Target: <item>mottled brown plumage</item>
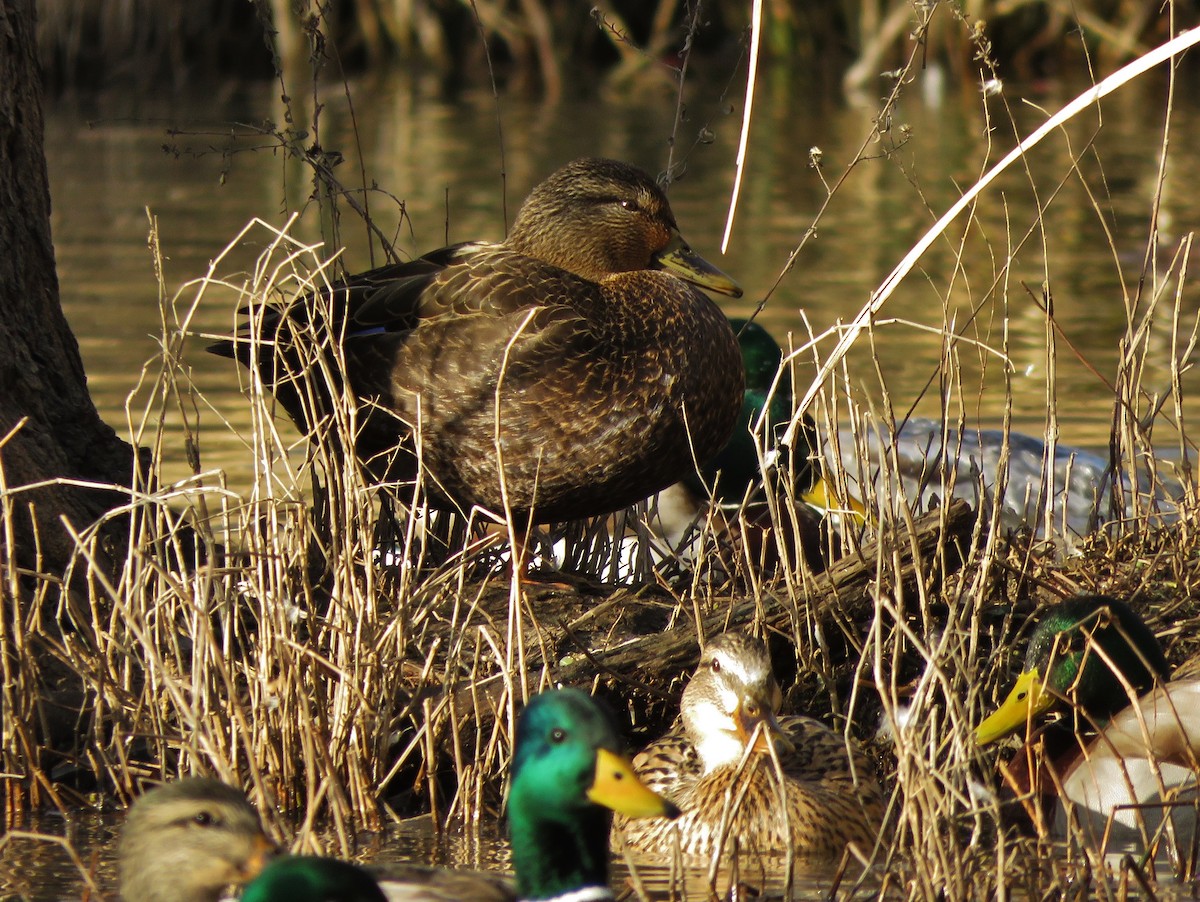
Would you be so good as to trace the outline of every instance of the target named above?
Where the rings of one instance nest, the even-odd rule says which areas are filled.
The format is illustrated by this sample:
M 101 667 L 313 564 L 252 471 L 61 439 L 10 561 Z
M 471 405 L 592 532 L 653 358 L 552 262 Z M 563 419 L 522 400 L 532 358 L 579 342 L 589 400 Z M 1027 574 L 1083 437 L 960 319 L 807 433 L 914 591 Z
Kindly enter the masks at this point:
M 447 509 L 504 511 L 505 500 L 517 518 L 548 522 L 612 512 L 664 488 L 716 452 L 729 437 L 743 400 L 742 360 L 736 340 L 720 309 L 690 283 L 738 295 L 737 286 L 682 245 L 667 199 L 647 173 L 617 161 L 584 158 L 567 165 L 533 189 L 505 242 L 455 245 L 414 260 L 349 278 L 327 296 L 310 296 L 264 311 L 261 343 L 252 357 L 249 337 L 217 344 L 213 352 L 257 364 L 265 382 L 302 429 L 310 429 L 330 415 L 329 387 L 312 394 L 302 374 L 313 367 L 296 349 L 328 334 L 339 336 L 347 385 L 361 407 L 354 449 L 374 478 L 407 481 L 416 478 L 415 428 L 432 504 Z M 320 303 L 333 309 L 324 327 L 313 312 Z M 508 497 L 501 494 L 501 462 Z
M 837 859 L 851 842 L 868 852 L 880 832 L 884 803 L 877 783 L 859 752 L 851 760 L 843 739 L 817 720 L 801 716 L 775 717 L 782 698 L 763 642 L 745 636 L 725 633 L 709 642 L 681 701 L 681 720 L 663 737 L 634 757 L 634 770 L 647 785 L 679 806 L 683 814 L 673 822 L 619 820 L 618 836 L 635 849 L 664 853 L 678 846 L 684 855 L 711 856 L 718 848 L 728 853 L 782 853 L 791 847 L 798 857 Z M 766 743 L 773 744 L 782 768 L 781 781 Z M 746 746 L 759 728 L 754 750 L 745 757 Z

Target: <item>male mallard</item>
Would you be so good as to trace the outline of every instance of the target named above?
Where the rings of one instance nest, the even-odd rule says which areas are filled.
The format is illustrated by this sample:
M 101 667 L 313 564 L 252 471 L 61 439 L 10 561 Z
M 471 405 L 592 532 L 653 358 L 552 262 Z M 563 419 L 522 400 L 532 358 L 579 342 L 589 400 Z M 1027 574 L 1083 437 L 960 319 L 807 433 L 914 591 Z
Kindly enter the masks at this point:
M 240 902 L 455 902 L 466 899 L 476 902 L 511 902 L 517 898 L 511 879 L 499 874 L 456 870 L 404 863 L 362 866 L 333 858 L 317 856 L 286 856 L 273 861 L 244 889 Z
M 634 769 L 647 785 L 677 804 L 683 814 L 673 823 L 620 821 L 620 827 L 627 845 L 659 854 L 678 846 L 685 855 L 710 856 L 717 850 L 782 854 L 790 848 L 800 857 L 837 858 L 851 842 L 867 853 L 879 834 L 883 810 L 881 792 L 860 753 L 849 757 L 844 740 L 817 720 L 801 716 L 776 717 L 782 697 L 763 642 L 741 635 L 724 633 L 706 644 L 697 670 L 682 694 L 680 722 L 665 736 L 634 757 Z M 772 759 L 772 744 L 783 774 L 780 781 Z
M 414 260 L 351 277 L 322 292 L 264 309 L 259 340 L 243 335 L 209 349 L 253 366 L 302 430 L 329 418 L 331 388 L 318 389 L 304 374 L 318 359 L 336 372 L 344 360 L 344 379 L 359 403 L 356 455 L 376 478 L 413 480 L 420 461 L 431 503 L 443 509 L 468 511 L 474 504 L 498 514 L 510 509 L 519 524 L 568 520 L 617 511 L 661 490 L 717 451 L 729 436 L 742 402 L 742 369 L 736 340 L 721 310 L 694 285 L 737 296 L 738 286 L 683 244 L 666 197 L 648 174 L 631 165 L 606 159 L 581 159 L 566 165 L 536 187 L 523 205 L 505 242 L 455 244 Z M 322 351 L 303 350 L 332 334 L 341 352 Z M 316 310 L 331 307 L 331 323 L 322 323 Z
M 710 496 L 720 504 L 740 504 L 750 491 L 763 483 L 761 444 L 752 431 L 762 419 L 762 435 L 766 437 L 767 455 L 774 464 L 775 431 L 789 423 L 792 413 L 792 397 L 791 382 L 786 373 L 779 375 L 784 353 L 775 338 L 758 323 L 746 319 L 730 317 L 729 322 L 739 344 L 745 381 L 741 410 L 731 436 L 715 455 L 697 471 L 693 470 L 684 475 L 683 483 L 698 495 Z M 804 491 L 820 479 L 820 470 L 813 467 L 807 453 L 797 455 L 797 487 Z M 815 446 L 817 438 L 813 421 L 806 415 L 800 443 L 804 452 Z
M 127 902 L 216 902 L 225 887 L 248 880 L 260 870 L 275 848 L 263 831 L 258 814 L 241 791 L 212 778 L 186 778 L 151 790 L 138 798 L 128 813 L 119 843 L 120 893 Z
M 602 900 L 614 898 L 608 886 L 609 834 L 613 810 L 630 818 L 673 817 L 678 813 L 674 806 L 642 785 L 621 752 L 621 744 L 611 720 L 587 694 L 571 688 L 545 692 L 531 699 L 517 725 L 508 813 L 517 895 L 492 876 L 405 866 L 406 874 L 382 865 L 378 885 L 366 871 L 336 860 L 304 857 L 279 860 L 246 889 L 242 902 L 374 902 L 379 899 L 440 900 Z
M 1068 552 L 1083 538 L 1123 515 L 1121 506 L 1114 508 L 1112 463 L 1108 457 L 1062 443 L 1055 443 L 1052 466 L 1046 466 L 1049 447 L 1043 438 L 1010 430 L 951 427 L 937 420 L 914 417 L 895 423 L 895 431 L 884 423 L 866 421 L 858 431 L 864 447 L 862 463 L 854 430 L 841 429 L 838 441 L 841 466 L 854 477 L 863 474 L 875 484 L 857 488 L 861 497 L 874 496 L 890 506 L 901 496 L 916 510 L 927 510 L 954 496 L 968 501 L 977 511 L 999 506 L 1001 523 L 1006 529 L 1029 529 L 1037 537 L 1052 538 Z M 1152 480 L 1144 474 L 1136 482 L 1122 473 L 1117 498 L 1118 505 L 1127 505 L 1135 492 L 1152 524 L 1161 525 L 1178 521 L 1179 512 L 1165 467 Z M 893 479 L 902 485 L 904 494 L 897 493 Z M 1053 492 L 1048 512 L 1046 492 Z
M 317 856 L 286 856 L 272 861 L 242 893 L 240 902 L 388 902 L 388 897 L 376 880 L 365 868 L 333 858 Z
M 1164 813 L 1170 811 L 1176 837 L 1189 849 L 1195 829 L 1196 780 L 1200 755 L 1200 679 L 1168 681 L 1169 667 L 1159 643 L 1141 618 L 1124 601 L 1100 595 L 1085 595 L 1062 601 L 1045 612 L 1031 637 L 1023 670 L 1003 704 L 977 727 L 976 740 L 983 746 L 1030 725 L 1035 720 L 1054 711 L 1062 712 L 1067 742 L 1043 739 L 1053 774 L 1039 779 L 1038 792 L 1049 792 L 1056 784 L 1055 831 L 1063 835 L 1070 824 L 1077 825 L 1097 848 L 1106 836 L 1118 842 L 1147 842 L 1163 827 Z M 1162 807 L 1164 801 L 1183 800 L 1184 805 Z
M 571 899 L 612 898 L 600 893 L 608 887 L 609 837 L 614 810 L 627 818 L 671 818 L 678 815 L 677 807 L 645 786 L 622 753 L 622 745 L 610 718 L 586 693 L 572 688 L 542 693 L 530 701 L 517 726 L 508 814 L 513 862 L 520 898 L 532 900 L 552 899 L 569 895 Z
M 795 522 L 786 524 L 785 535 L 797 534 L 806 559 L 814 570 L 825 568 L 818 510 L 843 507 L 825 476 L 816 425 L 810 415 L 803 415 L 793 450 L 784 458 L 776 437 L 790 421 L 793 412 L 792 387 L 786 372 L 780 375 L 783 358 L 782 347 L 767 330 L 754 321 L 730 317 L 730 324 L 737 337 L 742 357 L 745 383 L 742 408 L 729 441 L 698 471 L 688 470 L 680 482 L 659 494 L 657 509 L 662 530 L 673 548 L 681 549 L 685 538 L 699 518 L 702 505 L 709 500 L 723 507 L 738 508 L 752 532 L 743 537 L 753 542 L 750 559 L 770 564 L 779 558 L 769 543 L 774 543 L 772 517 L 762 496 L 764 480 L 784 476 L 793 480 L 794 497 L 806 503 L 795 510 Z M 865 511 L 855 499 L 847 498 L 845 504 L 861 518 Z M 763 465 L 769 466 L 765 478 Z

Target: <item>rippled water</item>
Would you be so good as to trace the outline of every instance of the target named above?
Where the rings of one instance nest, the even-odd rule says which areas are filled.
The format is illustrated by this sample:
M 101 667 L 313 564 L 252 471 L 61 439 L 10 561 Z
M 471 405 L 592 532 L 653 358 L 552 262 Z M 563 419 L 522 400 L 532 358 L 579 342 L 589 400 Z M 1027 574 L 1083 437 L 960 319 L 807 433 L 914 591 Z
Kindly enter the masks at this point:
M 88 895 L 89 881 L 100 891 L 115 899 L 117 877 L 115 851 L 121 818 L 110 813 L 80 812 L 67 822 L 58 816 L 46 815 L 28 825 L 30 837 L 11 838 L 0 851 L 0 899 L 75 900 Z M 422 862 L 442 866 L 511 873 L 509 847 L 496 823 L 469 830 L 434 832 L 430 820 L 422 816 L 389 830 L 386 836 L 361 836 L 357 858 L 383 866 L 390 862 Z M 661 860 L 616 857 L 611 878 L 615 886 L 635 885 L 654 898 L 706 898 L 710 884 L 707 870 L 683 868 Z M 796 898 L 825 898 L 834 875 L 833 867 L 812 868 L 799 865 L 795 870 L 792 886 Z M 780 869 L 767 874 L 747 866 L 736 878 L 745 886 L 765 890 L 777 897 L 787 889 L 782 860 Z M 733 878 L 728 872 L 717 875 L 717 886 L 727 887 Z M 74 857 L 65 845 L 49 837 L 62 837 L 69 841 Z M 849 877 L 838 884 L 845 889 L 854 884 Z

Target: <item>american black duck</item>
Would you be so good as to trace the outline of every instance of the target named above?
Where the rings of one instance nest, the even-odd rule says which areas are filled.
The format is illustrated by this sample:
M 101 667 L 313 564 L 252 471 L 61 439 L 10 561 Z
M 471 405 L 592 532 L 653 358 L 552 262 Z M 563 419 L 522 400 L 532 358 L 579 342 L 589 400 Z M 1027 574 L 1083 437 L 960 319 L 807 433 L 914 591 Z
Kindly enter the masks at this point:
M 740 288 L 684 245 L 666 197 L 647 172 L 609 159 L 581 159 L 564 166 L 532 190 L 505 241 L 457 244 L 406 263 L 387 266 L 338 282 L 331 291 L 269 305 L 261 313 L 261 332 L 217 343 L 209 350 L 255 367 L 301 430 L 326 428 L 337 386 L 307 379 L 316 359 L 345 361 L 333 368 L 358 403 L 358 427 L 352 447 L 374 479 L 410 482 L 424 467 L 428 499 L 435 508 L 467 512 L 473 505 L 500 515 L 508 508 L 519 524 L 550 522 L 604 514 L 625 507 L 666 487 L 716 454 L 730 436 L 743 401 L 742 361 L 735 336 L 719 307 L 695 286 L 738 297 Z M 320 358 L 306 350 L 325 342 Z

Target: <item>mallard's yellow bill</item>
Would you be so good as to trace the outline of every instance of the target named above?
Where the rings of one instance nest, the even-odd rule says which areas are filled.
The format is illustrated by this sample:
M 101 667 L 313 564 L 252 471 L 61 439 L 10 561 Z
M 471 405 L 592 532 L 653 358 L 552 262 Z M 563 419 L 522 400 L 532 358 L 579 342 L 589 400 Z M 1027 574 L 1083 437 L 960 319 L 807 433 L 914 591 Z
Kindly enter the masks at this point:
M 627 759 L 605 749 L 597 749 L 594 783 L 586 793 L 590 800 L 631 818 L 662 816 L 673 818 L 679 815 L 679 810 L 673 804 L 647 788 L 636 775 Z
M 1019 729 L 1047 710 L 1054 700 L 1054 696 L 1045 690 L 1037 670 L 1031 670 L 1020 675 L 1011 691 L 1000 707 L 982 722 L 976 729 L 976 740 L 978 744 L 985 745 L 1002 738 Z
M 666 248 L 655 256 L 657 263 L 664 269 L 695 285 L 723 294 L 741 298 L 743 291 L 734 280 L 693 251 L 681 239 L 677 239 Z
M 813 486 L 801 495 L 801 500 L 810 505 L 822 511 L 839 510 L 848 512 L 854 516 L 863 524 L 869 522 L 868 513 L 864 505 L 852 496 L 848 496 L 844 499 L 838 496 L 829 482 L 823 476 L 817 478 Z

